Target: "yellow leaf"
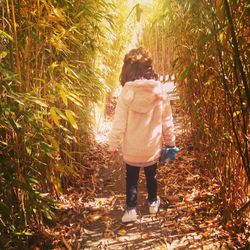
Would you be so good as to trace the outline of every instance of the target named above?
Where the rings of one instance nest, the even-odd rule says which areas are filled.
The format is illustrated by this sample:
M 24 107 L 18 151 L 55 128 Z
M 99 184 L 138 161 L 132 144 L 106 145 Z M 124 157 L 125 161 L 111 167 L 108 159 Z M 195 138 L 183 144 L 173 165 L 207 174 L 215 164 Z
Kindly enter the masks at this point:
M 10 40 L 11 41 L 13 41 L 13 38 L 8 34 L 2 30 L 0 30 L 0 36 L 2 36 Z
M 0 53 L 0 61 L 7 56 L 7 52 L 5 51 L 4 51 Z
M 98 207 L 102 207 L 103 205 L 102 199 L 101 201 L 100 199 L 97 203 Z
M 78 106 L 82 107 L 83 105 L 82 106 L 82 101 L 78 99 L 76 95 L 72 94 L 70 94 L 68 95 L 68 99 L 69 99 L 75 104 Z
M 74 114 L 74 112 L 70 110 L 66 109 L 68 110 L 65 110 L 65 113 L 69 121 L 73 127 L 73 128 L 78 129 L 78 125 L 77 125 L 75 120 L 73 116 Z
M 240 111 L 236 111 L 233 113 L 233 117 L 235 117 L 241 114 L 241 109 Z
M 57 193 L 57 194 L 61 194 L 62 192 L 62 188 L 61 183 L 59 178 L 52 176 L 51 175 L 51 180 Z
M 66 106 L 68 105 L 68 101 L 66 93 L 62 90 L 59 91 L 59 92 L 63 101 Z
M 48 121 L 44 120 L 44 124 L 49 128 L 51 129 L 53 127 Z
M 79 175 L 72 166 L 64 165 L 64 167 L 67 172 L 68 173 L 69 173 L 75 176 L 79 176 Z
M 222 44 L 224 39 L 224 34 L 222 33 L 219 34 L 219 39 Z
M 126 233 L 126 230 L 122 229 L 118 231 L 118 235 L 120 235 L 122 236 L 126 235 L 127 231 Z
M 58 151 L 59 151 L 59 144 L 55 139 L 55 138 L 49 135 L 48 136 L 47 135 L 48 139 L 54 148 Z
M 57 109 L 55 107 L 51 107 L 50 112 L 52 118 L 55 124 L 59 127 L 60 127 L 59 119 L 60 119 L 58 115 L 57 114 L 55 109 Z

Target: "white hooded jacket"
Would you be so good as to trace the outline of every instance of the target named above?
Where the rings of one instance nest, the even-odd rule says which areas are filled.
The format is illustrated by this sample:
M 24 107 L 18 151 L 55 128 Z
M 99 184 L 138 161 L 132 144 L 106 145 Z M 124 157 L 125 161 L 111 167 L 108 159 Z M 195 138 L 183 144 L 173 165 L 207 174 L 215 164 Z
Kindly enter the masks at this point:
M 158 161 L 163 143 L 170 146 L 175 146 L 175 141 L 174 128 L 171 108 L 164 85 L 160 81 L 142 79 L 131 82 L 127 82 L 123 88 L 119 97 L 116 108 L 111 132 L 109 136 L 109 143 L 110 150 L 118 149 L 120 144 L 122 145 L 123 158 L 126 163 L 135 166 L 148 166 Z

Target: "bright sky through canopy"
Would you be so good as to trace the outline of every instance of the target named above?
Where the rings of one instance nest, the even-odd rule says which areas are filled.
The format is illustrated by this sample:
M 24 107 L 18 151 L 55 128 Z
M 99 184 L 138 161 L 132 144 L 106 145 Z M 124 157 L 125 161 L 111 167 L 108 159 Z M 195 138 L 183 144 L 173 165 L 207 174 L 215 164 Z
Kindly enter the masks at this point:
M 138 4 L 136 3 L 143 4 L 149 4 L 150 5 L 154 3 L 154 0 L 128 0 L 128 4 Z

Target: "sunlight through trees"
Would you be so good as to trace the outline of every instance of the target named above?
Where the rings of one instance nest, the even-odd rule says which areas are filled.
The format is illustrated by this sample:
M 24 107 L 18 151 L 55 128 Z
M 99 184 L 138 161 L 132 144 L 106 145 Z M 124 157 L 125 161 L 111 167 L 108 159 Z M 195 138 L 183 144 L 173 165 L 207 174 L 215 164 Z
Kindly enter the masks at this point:
M 56 201 L 69 186 L 73 186 L 79 178 L 88 178 L 90 169 L 84 157 L 94 139 L 94 133 L 101 125 L 105 112 L 106 105 L 119 83 L 119 75 L 124 55 L 129 49 L 142 45 L 152 53 L 155 68 L 164 83 L 170 80 L 175 80 L 183 111 L 186 115 L 186 126 L 192 133 L 194 147 L 200 160 L 199 165 L 220 181 L 220 191 L 224 220 L 229 221 L 237 218 L 244 222 L 249 208 L 250 157 L 249 153 L 250 125 L 249 119 L 250 103 L 249 60 L 249 5 L 248 1 L 208 0 L 172 0 L 126 0 L 4 0 L 0 1 L 0 186 L 0 248 L 6 244 L 23 246 L 27 247 L 27 240 L 36 231 L 41 230 L 48 221 L 52 221 L 57 208 Z

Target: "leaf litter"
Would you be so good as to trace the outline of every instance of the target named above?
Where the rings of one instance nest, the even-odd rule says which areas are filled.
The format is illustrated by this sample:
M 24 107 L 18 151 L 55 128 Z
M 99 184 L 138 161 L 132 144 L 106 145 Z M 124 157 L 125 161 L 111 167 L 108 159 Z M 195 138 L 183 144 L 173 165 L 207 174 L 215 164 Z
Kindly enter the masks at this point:
M 55 222 L 45 228 L 46 236 L 51 238 L 53 249 L 170 249 L 224 249 L 244 249 L 249 242 L 248 236 L 240 225 L 237 228 L 237 221 L 231 224 L 224 221 L 220 197 L 220 188 L 215 178 L 211 177 L 206 168 L 198 159 L 202 159 L 202 152 L 194 152 L 191 135 L 183 127 L 182 122 L 183 118 L 178 104 L 174 104 L 175 123 L 177 123 L 177 144 L 182 151 L 177 155 L 177 160 L 158 166 L 159 193 L 161 200 L 161 206 L 158 215 L 149 215 L 147 210 L 145 180 L 141 170 L 140 177 L 140 182 L 138 186 L 138 206 L 137 211 L 139 215 L 137 222 L 125 224 L 121 223 L 121 217 L 124 211 L 125 197 L 125 171 L 121 156 L 117 159 L 112 159 L 107 149 L 107 135 L 111 127 L 111 118 L 115 104 L 109 105 L 108 116 L 97 136 L 100 140 L 92 142 L 88 154 L 84 156 L 86 160 L 87 174 L 71 187 L 59 199 L 60 208 L 57 214 Z

